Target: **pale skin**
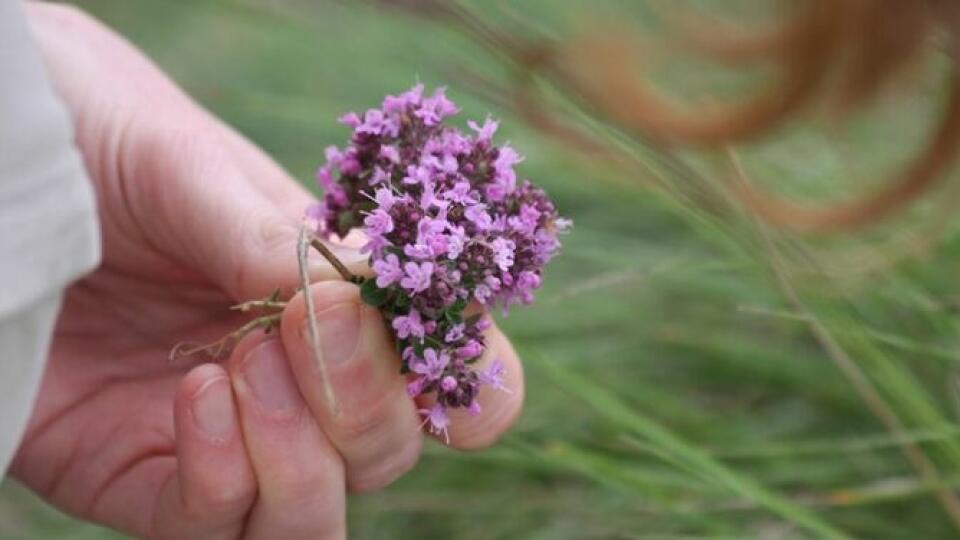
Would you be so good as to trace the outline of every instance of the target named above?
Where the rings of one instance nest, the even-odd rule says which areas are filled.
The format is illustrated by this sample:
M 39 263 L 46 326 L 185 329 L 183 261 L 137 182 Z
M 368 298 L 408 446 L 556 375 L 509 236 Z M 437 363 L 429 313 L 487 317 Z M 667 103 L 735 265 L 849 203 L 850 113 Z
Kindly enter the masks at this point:
M 326 401 L 316 362 L 304 334 L 305 309 L 302 293 L 295 294 L 283 312 L 280 332 L 248 334 L 222 362 L 172 364 L 166 359 L 171 347 L 182 340 L 214 341 L 250 318 L 226 309 L 235 302 L 268 296 L 279 285 L 288 296 L 297 288 L 296 237 L 301 215 L 312 198 L 261 150 L 196 105 L 136 49 L 107 28 L 74 8 L 29 4 L 28 14 L 50 76 L 73 116 L 77 143 L 96 191 L 105 256 L 99 269 L 67 290 L 34 414 L 10 472 L 54 505 L 80 517 L 146 538 L 344 538 L 346 492 L 382 489 L 414 466 L 424 443 L 417 409 L 430 405 L 408 398 L 390 335 L 377 311 L 360 303 L 357 287 L 344 281 L 315 253 L 311 268 L 323 359 L 339 412 L 334 414 Z M 505 363 L 510 394 L 484 389 L 479 397 L 484 412 L 476 418 L 454 411 L 449 446 L 475 450 L 490 445 L 517 419 L 523 400 L 522 368 L 504 334 L 492 328 L 485 363 L 497 357 Z M 356 273 L 365 271 L 361 255 L 343 244 L 333 249 Z

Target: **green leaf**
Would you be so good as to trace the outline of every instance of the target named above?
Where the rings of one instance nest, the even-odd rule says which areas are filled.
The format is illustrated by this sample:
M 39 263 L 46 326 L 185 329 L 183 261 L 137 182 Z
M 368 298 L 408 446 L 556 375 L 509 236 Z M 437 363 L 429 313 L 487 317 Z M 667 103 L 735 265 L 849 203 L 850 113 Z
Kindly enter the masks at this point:
M 459 312 L 455 312 L 452 310 L 448 310 L 444 312 L 444 317 L 446 318 L 450 325 L 455 325 L 461 323 L 463 320 L 462 316 Z
M 448 308 L 448 313 L 452 313 L 458 316 L 461 316 L 463 311 L 467 305 L 467 300 L 463 298 L 459 298 L 453 305 Z
M 374 307 L 380 307 L 386 302 L 388 294 L 387 289 L 382 289 L 377 286 L 375 280 L 371 279 L 366 279 L 360 287 L 361 291 L 361 297 L 365 303 Z
M 343 237 L 353 228 L 357 225 L 357 221 L 354 216 L 353 212 L 342 212 L 337 219 L 337 231 L 338 236 Z
M 402 293 L 396 295 L 394 302 L 395 306 L 399 308 L 404 308 L 408 307 L 411 303 L 410 297 Z
M 268 300 L 272 302 L 276 302 L 280 300 L 281 291 L 279 287 L 275 289 L 274 289 L 273 293 L 268 297 Z

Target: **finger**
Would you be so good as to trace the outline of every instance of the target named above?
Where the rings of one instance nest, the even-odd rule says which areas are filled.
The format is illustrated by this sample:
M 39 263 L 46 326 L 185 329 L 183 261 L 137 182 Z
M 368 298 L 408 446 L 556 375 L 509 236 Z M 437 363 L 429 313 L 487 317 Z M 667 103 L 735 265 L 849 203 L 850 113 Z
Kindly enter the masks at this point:
M 221 366 L 206 364 L 194 368 L 180 383 L 174 406 L 177 452 L 177 469 L 175 475 L 171 475 L 161 490 L 150 536 L 175 539 L 208 538 L 236 538 L 242 533 L 245 518 L 256 496 L 256 481 L 244 445 L 228 375 Z
M 248 181 L 247 172 L 237 165 L 233 152 L 219 132 L 170 128 L 152 130 L 134 135 L 137 140 L 128 145 L 142 150 L 129 160 L 129 175 L 142 179 L 128 196 L 131 211 L 146 223 L 142 225 L 151 242 L 204 274 L 237 301 L 265 297 L 278 287 L 291 295 L 299 282 L 296 245 L 300 225 L 299 216 L 286 214 Z M 364 258 L 354 250 L 334 246 L 333 250 L 342 261 L 359 271 L 365 268 Z M 310 273 L 313 279 L 331 279 L 338 276 L 330 266 L 319 257 L 311 257 Z
M 109 236 L 112 230 L 123 231 L 106 239 L 116 253 L 135 248 L 142 252 L 145 245 L 161 248 L 149 255 L 149 265 L 166 278 L 173 270 L 181 271 L 183 264 L 170 265 L 169 254 L 204 273 L 237 300 L 264 297 L 279 286 L 292 293 L 297 283 L 296 240 L 299 223 L 312 197 L 259 149 L 198 106 L 148 59 L 96 20 L 70 6 L 31 3 L 27 5 L 36 32 L 57 77 L 58 88 L 68 101 L 78 104 L 100 90 L 97 84 L 76 83 L 110 78 L 114 73 L 99 73 L 92 79 L 72 64 L 58 61 L 72 55 L 56 54 L 59 49 L 79 46 L 88 54 L 109 55 L 109 65 L 128 78 L 114 89 L 125 103 L 142 104 L 144 88 L 152 90 L 149 107 L 120 107 L 116 124 L 129 128 L 119 132 L 105 131 L 102 123 L 84 121 L 84 116 L 76 118 L 78 130 L 88 138 L 108 140 L 120 154 L 105 160 L 102 156 L 88 156 L 88 165 L 114 189 L 104 189 L 101 196 L 123 199 L 111 202 L 127 211 L 103 217 L 117 222 L 103 230 Z M 317 263 L 310 273 L 317 279 L 335 276 L 328 264 Z M 349 251 L 337 253 L 347 263 L 362 259 Z M 119 163 L 119 167 L 102 167 L 106 163 Z
M 301 390 L 312 411 L 346 463 L 348 488 L 355 491 L 367 491 L 385 486 L 414 466 L 419 456 L 422 441 L 417 414 L 399 372 L 400 362 L 391 337 L 378 310 L 361 303 L 356 285 L 338 281 L 316 283 L 310 288 L 317 315 L 321 366 L 313 355 L 306 331 L 306 308 L 302 292 L 290 301 L 283 315 L 281 330 L 285 347 Z M 326 399 L 323 375 L 325 371 L 336 401 L 336 411 Z
M 280 340 L 260 334 L 250 337 L 240 344 L 230 359 L 230 371 L 239 406 L 243 434 L 259 485 L 259 497 L 250 515 L 246 535 L 250 538 L 343 538 L 345 534 L 345 491 L 343 467 L 340 457 L 321 431 L 302 398 L 290 369 Z
M 224 136 L 230 143 L 237 161 L 247 174 L 252 185 L 266 198 L 272 201 L 282 213 L 294 219 L 302 218 L 306 209 L 316 199 L 303 186 L 291 178 L 288 173 L 262 150 L 246 138 L 228 126 L 222 124 Z
M 230 141 L 235 153 L 237 162 L 241 164 L 251 183 L 266 198 L 272 201 L 280 211 L 294 219 L 298 219 L 304 215 L 306 208 L 315 202 L 316 198 L 263 151 L 243 136 L 228 126 L 221 124 L 226 138 Z M 358 249 L 366 243 L 366 237 L 356 229 L 344 238 L 336 238 L 330 242 L 334 245 L 340 245 Z
M 483 384 L 477 398 L 480 408 L 479 414 L 470 414 L 464 409 L 447 409 L 451 421 L 448 430 L 449 446 L 464 450 L 474 450 L 488 447 L 496 442 L 515 422 L 521 413 L 524 399 L 524 380 L 521 362 L 508 339 L 495 325 L 486 331 L 487 349 L 474 368 L 481 372 L 489 369 L 493 362 L 499 360 L 503 368 L 503 389 L 496 389 Z M 433 395 L 417 397 L 418 409 L 429 409 L 435 402 Z

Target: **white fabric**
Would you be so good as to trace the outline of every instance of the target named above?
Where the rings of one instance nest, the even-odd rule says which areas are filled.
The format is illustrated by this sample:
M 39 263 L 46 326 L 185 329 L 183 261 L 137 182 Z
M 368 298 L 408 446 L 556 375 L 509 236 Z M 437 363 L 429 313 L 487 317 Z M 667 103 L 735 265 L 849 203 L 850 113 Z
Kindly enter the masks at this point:
M 20 0 L 0 0 L 0 472 L 5 471 L 22 435 L 42 374 L 62 292 L 68 284 L 95 266 L 101 256 L 93 193 L 81 160 L 73 144 L 73 132 L 69 116 L 47 79 L 38 50 L 29 33 Z

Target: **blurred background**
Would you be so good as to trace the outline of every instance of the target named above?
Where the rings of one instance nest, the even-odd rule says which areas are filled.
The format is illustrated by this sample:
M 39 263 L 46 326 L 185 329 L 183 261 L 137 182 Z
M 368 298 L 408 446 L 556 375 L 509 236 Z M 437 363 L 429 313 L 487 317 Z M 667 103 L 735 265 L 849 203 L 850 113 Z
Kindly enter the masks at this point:
M 949 182 L 895 218 L 861 232 L 811 235 L 779 231 L 740 211 L 723 186 L 732 171 L 793 198 L 816 203 L 867 191 L 918 149 L 941 107 L 943 59 L 932 53 L 867 109 L 839 123 L 829 114 L 812 114 L 746 146 L 716 151 L 665 150 L 603 125 L 540 82 L 549 115 L 583 129 L 585 140 L 557 140 L 502 98 L 513 81 L 509 65 L 456 26 L 369 2 L 201 0 L 75 1 L 137 44 L 198 101 L 260 145 L 309 187 L 325 146 L 345 143 L 348 131 L 334 121 L 342 112 L 363 110 L 417 82 L 449 86 L 449 94 L 464 110 L 457 123 L 491 114 L 502 120 L 498 141 L 509 141 L 527 157 L 519 172 L 546 188 L 574 224 L 534 306 L 516 309 L 501 323 L 517 344 L 527 368 L 528 406 L 518 426 L 496 448 L 466 455 L 431 444 L 416 470 L 384 492 L 350 498 L 350 537 L 366 539 L 795 538 L 952 538 L 960 531 L 948 511 L 960 480 L 960 356 L 958 352 L 960 234 L 951 217 L 956 190 Z M 592 24 L 616 21 L 659 47 L 650 78 L 668 92 L 703 99 L 741 95 L 767 73 L 763 70 L 733 72 L 677 55 L 670 40 L 655 41 L 663 19 L 654 2 L 533 0 L 512 3 L 476 1 L 462 4 L 490 25 L 523 37 L 562 40 Z M 112 538 L 118 535 L 72 520 L 46 506 L 13 481 L 0 486 L 0 538 Z M 710 4 L 713 16 L 749 24 L 770 14 L 772 2 L 736 1 Z

